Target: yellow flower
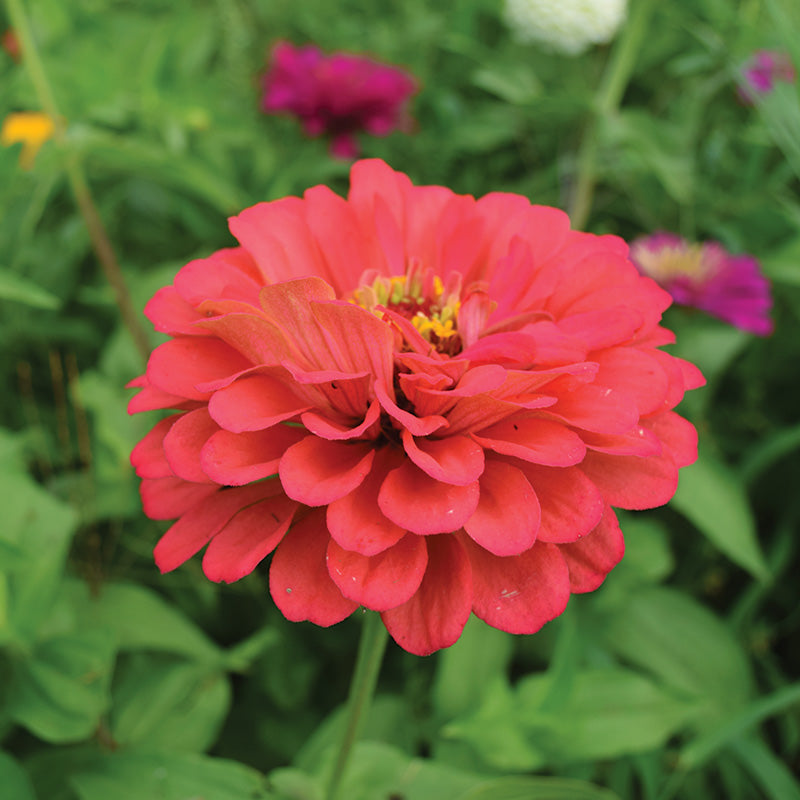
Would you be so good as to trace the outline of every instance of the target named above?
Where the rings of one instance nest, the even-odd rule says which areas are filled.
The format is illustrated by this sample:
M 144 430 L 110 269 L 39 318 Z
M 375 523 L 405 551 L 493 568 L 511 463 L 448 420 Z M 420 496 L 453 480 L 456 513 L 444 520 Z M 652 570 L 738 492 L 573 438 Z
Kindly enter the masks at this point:
M 4 120 L 0 132 L 0 142 L 4 146 L 9 146 L 22 141 L 23 145 L 20 155 L 20 165 L 25 169 L 30 169 L 40 148 L 48 139 L 52 138 L 54 131 L 54 124 L 52 118 L 42 112 L 16 112 L 7 115 Z

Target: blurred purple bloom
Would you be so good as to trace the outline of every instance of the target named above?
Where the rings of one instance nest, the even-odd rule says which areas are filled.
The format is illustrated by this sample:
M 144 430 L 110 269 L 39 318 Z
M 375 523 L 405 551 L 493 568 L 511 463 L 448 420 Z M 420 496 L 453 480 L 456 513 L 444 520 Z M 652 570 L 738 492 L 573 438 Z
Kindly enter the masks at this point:
M 327 56 L 313 45 L 297 47 L 288 42 L 279 42 L 273 50 L 270 67 L 264 78 L 263 110 L 268 113 L 288 112 L 299 118 L 306 133 L 311 136 L 327 135 L 331 136 L 331 153 L 340 158 L 355 158 L 360 152 L 354 133 L 363 130 L 377 136 L 384 136 L 398 128 L 408 128 L 411 121 L 406 108 L 408 98 L 416 91 L 417 85 L 413 77 L 401 69 L 379 63 L 368 58 L 345 53 L 337 53 Z
M 744 67 L 742 73 L 743 82 L 738 88 L 738 95 L 745 104 L 752 105 L 758 97 L 769 94 L 773 90 L 776 80 L 791 83 L 796 79 L 796 71 L 788 56 L 781 52 L 765 50 L 759 50 L 754 52 Z
M 630 257 L 640 272 L 652 278 L 672 295 L 676 303 L 700 309 L 739 328 L 761 336 L 769 335 L 774 327 L 769 315 L 772 302 L 769 282 L 762 273 L 758 261 L 750 255 L 731 255 L 717 242 L 693 244 L 672 233 L 659 232 L 638 239 L 631 244 Z

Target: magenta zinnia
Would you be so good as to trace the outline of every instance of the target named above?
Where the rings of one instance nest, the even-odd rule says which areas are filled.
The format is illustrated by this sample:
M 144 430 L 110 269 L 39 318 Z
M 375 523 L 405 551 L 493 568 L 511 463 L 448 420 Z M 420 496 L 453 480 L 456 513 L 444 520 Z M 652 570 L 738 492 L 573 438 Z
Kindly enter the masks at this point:
M 299 118 L 306 133 L 311 136 L 330 135 L 332 154 L 341 158 L 355 158 L 359 149 L 355 134 L 362 131 L 378 136 L 385 136 L 397 128 L 409 128 L 410 120 L 407 110 L 408 99 L 416 90 L 416 81 L 402 69 L 380 63 L 368 58 L 347 53 L 337 53 L 327 56 L 313 45 L 294 47 L 291 43 L 281 42 L 274 48 L 270 67 L 264 79 L 263 110 L 269 113 L 287 112 Z
M 668 502 L 677 487 L 678 468 L 696 459 L 696 430 L 671 409 L 703 379 L 695 367 L 658 349 L 674 339 L 658 322 L 671 297 L 632 266 L 620 238 L 571 232 L 566 214 L 511 194 L 493 193 L 476 200 L 437 186 L 417 186 L 379 160 L 356 162 L 347 200 L 320 185 L 296 197 L 255 205 L 229 221 L 239 246 L 187 264 L 145 309 L 156 328 L 172 337 L 154 350 L 129 410 L 174 409 L 133 450 L 145 511 L 152 519 L 177 519 L 157 544 L 154 558 L 162 571 L 173 570 L 206 546 L 202 567 L 210 580 L 232 582 L 248 574 L 271 552 L 270 594 L 287 619 L 331 626 L 362 606 L 379 611 L 392 637 L 411 653 L 427 654 L 456 642 L 471 611 L 496 629 L 531 634 L 563 611 L 571 593 L 595 590 L 623 555 L 623 540 L 613 508 L 646 509 Z
M 671 233 L 659 232 L 634 241 L 631 246 L 631 259 L 643 274 L 653 278 L 672 295 L 676 303 L 702 310 L 741 329 L 763 336 L 771 334 L 773 327 L 770 312 L 772 301 L 769 282 L 762 272 L 758 261 L 750 255 L 731 255 L 717 242 L 691 244 L 681 237 Z
M 796 71 L 790 59 L 785 53 L 767 50 L 757 50 L 751 57 L 742 70 L 742 82 L 738 88 L 739 97 L 746 105 L 753 105 L 757 99 L 771 93 L 776 82 L 793 83 L 796 78 Z

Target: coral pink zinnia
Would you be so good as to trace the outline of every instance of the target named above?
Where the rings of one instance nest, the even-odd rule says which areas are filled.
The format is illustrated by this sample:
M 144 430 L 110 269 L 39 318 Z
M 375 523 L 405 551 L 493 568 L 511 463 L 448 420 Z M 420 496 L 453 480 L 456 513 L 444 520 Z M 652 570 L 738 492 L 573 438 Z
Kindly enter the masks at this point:
M 252 206 L 229 221 L 239 246 L 187 264 L 145 309 L 156 328 L 172 337 L 154 350 L 129 410 L 175 409 L 136 446 L 131 459 L 141 477 L 144 511 L 155 519 L 177 519 L 156 546 L 155 559 L 162 572 L 174 569 L 206 546 L 202 567 L 210 580 L 234 582 L 252 571 L 273 550 L 269 578 L 272 597 L 287 619 L 329 626 L 363 606 L 380 612 L 390 634 L 405 650 L 423 655 L 455 643 L 471 611 L 496 629 L 531 634 L 563 611 L 571 593 L 595 590 L 623 554 L 623 540 L 613 508 L 646 509 L 668 502 L 677 487 L 678 469 L 696 458 L 696 430 L 671 409 L 703 380 L 696 368 L 658 349 L 674 337 L 658 323 L 671 297 L 632 266 L 621 239 L 571 231 L 566 214 L 512 194 L 493 193 L 476 200 L 437 186 L 417 186 L 379 160 L 356 162 L 347 200 L 320 185 L 296 197 Z
M 331 154 L 341 158 L 355 158 L 360 150 L 354 134 L 363 130 L 375 136 L 385 136 L 397 128 L 408 127 L 410 120 L 406 107 L 408 99 L 416 90 L 416 83 L 410 75 L 401 69 L 348 53 L 336 53 L 326 57 L 316 46 L 294 47 L 291 43 L 281 42 L 273 49 L 271 66 L 264 79 L 263 110 L 269 113 L 288 112 L 300 119 L 307 134 L 311 136 L 331 135 Z

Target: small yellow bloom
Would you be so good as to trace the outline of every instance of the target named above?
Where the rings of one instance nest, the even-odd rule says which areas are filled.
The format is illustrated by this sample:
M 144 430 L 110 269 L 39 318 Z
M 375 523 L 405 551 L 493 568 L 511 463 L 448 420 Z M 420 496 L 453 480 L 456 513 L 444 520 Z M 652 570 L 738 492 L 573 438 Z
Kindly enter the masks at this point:
M 42 112 L 17 112 L 6 115 L 0 133 L 0 142 L 4 146 L 9 146 L 22 141 L 23 145 L 20 155 L 20 165 L 25 169 L 30 169 L 33 165 L 36 156 L 42 145 L 54 135 L 54 124 L 52 118 Z

